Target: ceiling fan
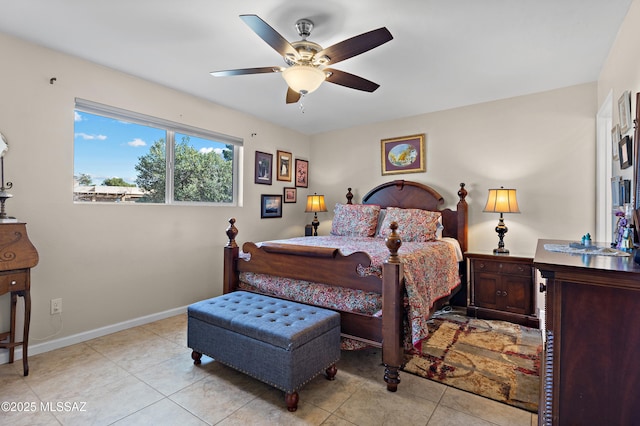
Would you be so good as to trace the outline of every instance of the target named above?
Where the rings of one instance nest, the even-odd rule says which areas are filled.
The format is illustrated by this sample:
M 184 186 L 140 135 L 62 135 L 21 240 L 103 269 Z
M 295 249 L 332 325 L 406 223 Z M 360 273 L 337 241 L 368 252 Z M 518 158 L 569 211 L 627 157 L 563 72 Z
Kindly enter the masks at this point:
M 216 71 L 210 73 L 215 77 L 267 73 L 281 73 L 288 86 L 286 97 L 286 104 L 295 103 L 303 96 L 316 90 L 324 81 L 367 92 L 372 92 L 379 88 L 378 84 L 358 76 L 342 71 L 327 67 L 365 52 L 381 45 L 394 38 L 385 26 L 350 38 L 326 48 L 306 39 L 310 36 L 314 23 L 308 19 L 301 19 L 296 22 L 296 28 L 302 40 L 290 43 L 262 19 L 256 15 L 247 14 L 239 16 L 254 32 L 282 56 L 289 67 L 281 67 L 277 66 Z

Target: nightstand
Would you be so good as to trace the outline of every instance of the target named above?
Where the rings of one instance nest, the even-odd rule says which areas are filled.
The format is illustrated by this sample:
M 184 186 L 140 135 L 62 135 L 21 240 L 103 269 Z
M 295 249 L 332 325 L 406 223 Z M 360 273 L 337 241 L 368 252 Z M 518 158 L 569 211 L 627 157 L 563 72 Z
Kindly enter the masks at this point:
M 535 328 L 539 328 L 539 320 L 535 314 L 535 272 L 532 258 L 507 255 L 500 255 L 476 253 L 465 253 L 469 263 L 469 304 L 467 308 L 467 315 L 479 318 L 504 320 Z

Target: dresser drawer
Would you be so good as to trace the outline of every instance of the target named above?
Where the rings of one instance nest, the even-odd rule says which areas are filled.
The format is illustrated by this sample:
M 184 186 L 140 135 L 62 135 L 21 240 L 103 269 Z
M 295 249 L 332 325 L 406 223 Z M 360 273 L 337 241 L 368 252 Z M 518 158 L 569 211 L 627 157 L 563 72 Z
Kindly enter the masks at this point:
M 10 292 L 18 291 L 26 289 L 27 277 L 27 272 L 19 272 L 21 273 L 4 274 L 0 276 L 0 294 L 4 294 Z
M 517 263 L 493 261 L 488 261 L 480 259 L 474 259 L 473 262 L 474 272 L 488 272 L 506 274 L 510 274 L 531 277 L 531 265 L 524 263 Z

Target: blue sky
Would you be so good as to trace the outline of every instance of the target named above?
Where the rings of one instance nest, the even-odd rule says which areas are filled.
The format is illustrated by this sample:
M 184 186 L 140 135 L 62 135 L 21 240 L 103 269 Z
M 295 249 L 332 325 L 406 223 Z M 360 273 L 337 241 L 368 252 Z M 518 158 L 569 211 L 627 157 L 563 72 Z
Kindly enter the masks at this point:
M 154 142 L 160 139 L 165 139 L 165 130 L 129 123 L 76 110 L 75 115 L 74 148 L 74 175 L 87 174 L 91 176 L 94 184 L 100 185 L 106 178 L 119 177 L 130 183 L 135 183 L 136 175 L 135 166 L 138 162 L 140 157 L 146 155 Z M 190 145 L 201 152 L 209 152 L 213 150 L 220 152 L 226 145 L 213 141 L 190 136 Z M 182 141 L 182 135 L 176 134 L 176 142 Z

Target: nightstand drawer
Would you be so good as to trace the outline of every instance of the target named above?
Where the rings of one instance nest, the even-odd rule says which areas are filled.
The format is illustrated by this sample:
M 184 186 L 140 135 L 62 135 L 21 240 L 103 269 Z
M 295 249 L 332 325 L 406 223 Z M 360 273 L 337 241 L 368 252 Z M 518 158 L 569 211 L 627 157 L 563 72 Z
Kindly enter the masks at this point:
M 531 266 L 527 264 L 504 262 L 498 262 L 473 259 L 473 266 L 475 272 L 488 272 L 510 274 L 514 274 L 522 276 L 531 276 Z
M 24 271 L 19 273 L 0 275 L 0 294 L 4 294 L 10 292 L 25 290 L 26 289 L 27 275 Z

